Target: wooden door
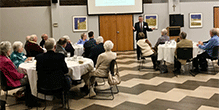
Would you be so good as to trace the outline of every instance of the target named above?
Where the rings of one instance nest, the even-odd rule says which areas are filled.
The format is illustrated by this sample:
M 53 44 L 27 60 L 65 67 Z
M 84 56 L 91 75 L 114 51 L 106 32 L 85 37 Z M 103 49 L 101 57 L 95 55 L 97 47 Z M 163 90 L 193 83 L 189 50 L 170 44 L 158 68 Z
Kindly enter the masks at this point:
M 120 51 L 133 50 L 133 35 L 132 24 L 133 26 L 132 19 L 132 15 L 104 15 L 99 17 L 100 27 L 100 36 L 102 36 L 106 42 L 106 40 L 111 40 L 114 44 L 113 52 L 114 51 Z
M 219 28 L 219 7 L 214 7 L 214 26 L 215 28 Z

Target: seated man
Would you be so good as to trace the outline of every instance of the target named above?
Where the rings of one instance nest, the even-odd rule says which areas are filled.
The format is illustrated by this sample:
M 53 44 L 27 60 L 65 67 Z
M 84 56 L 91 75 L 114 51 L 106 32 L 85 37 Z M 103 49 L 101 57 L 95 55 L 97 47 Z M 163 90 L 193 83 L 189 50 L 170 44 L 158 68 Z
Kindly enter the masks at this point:
M 91 50 L 90 49 L 95 46 L 96 46 L 96 42 L 94 38 L 94 32 L 92 31 L 91 30 L 88 34 L 90 39 L 86 42 L 85 41 L 84 48 L 84 57 L 87 57 L 88 58 Z
M 55 52 L 57 53 L 61 53 L 65 55 L 66 58 L 67 55 L 67 50 L 66 52 L 65 48 L 67 44 L 67 39 L 63 38 L 60 38 L 56 45 L 56 49 Z
M 104 45 L 105 52 L 99 55 L 97 60 L 96 69 L 97 70 L 93 71 L 92 68 L 88 68 L 89 72 L 86 74 L 82 76 L 83 81 L 84 79 L 85 84 L 83 88 L 81 88 L 81 90 L 86 91 L 89 89 L 90 89 L 90 95 L 91 97 L 96 95 L 96 93 L 94 91 L 93 86 L 95 82 L 95 76 L 100 77 L 108 77 L 109 70 L 110 64 L 112 60 L 116 59 L 116 53 L 112 52 L 111 49 L 113 48 L 114 44 L 109 40 L 105 42 Z
M 105 52 L 103 45 L 103 41 L 104 41 L 102 36 L 100 36 L 96 39 L 96 43 L 97 45 L 96 46 L 91 48 L 91 53 L 90 51 L 89 58 L 91 58 L 93 60 L 94 64 L 95 67 L 98 56 L 102 53 Z
M 162 29 L 161 33 L 161 37 L 159 38 L 158 39 L 156 44 L 155 45 L 154 51 L 155 50 L 157 52 L 158 45 L 162 43 L 164 44 L 165 42 L 170 40 L 169 36 L 167 36 L 167 30 L 166 29 Z
M 49 38 L 45 43 L 45 47 L 47 50 L 47 52 L 46 53 L 37 55 L 36 58 L 37 63 L 36 64 L 36 69 L 38 76 L 38 86 L 45 88 L 51 89 L 55 89 L 60 87 L 64 87 L 64 83 L 65 77 L 64 79 L 64 74 L 68 73 L 68 68 L 65 61 L 65 57 L 63 54 L 59 53 L 55 53 L 54 51 L 55 51 L 54 47 L 55 45 L 55 41 L 53 38 Z
M 35 35 L 31 35 L 29 39 L 29 41 L 27 45 L 26 46 L 26 52 L 28 53 L 27 56 L 28 57 L 34 57 L 39 54 L 42 53 L 44 53 L 44 51 L 37 43 L 37 36 Z
M 211 29 L 210 32 L 211 39 L 206 43 L 204 43 L 200 41 L 199 40 L 199 44 L 197 46 L 202 49 L 206 51 L 205 52 L 199 55 L 195 58 L 193 60 L 193 67 L 194 67 L 196 68 L 192 71 L 195 72 L 197 73 L 200 72 L 199 68 L 199 64 L 201 68 L 201 71 L 207 71 L 208 64 L 207 63 L 206 58 L 212 58 L 212 55 L 213 47 L 218 46 L 219 46 L 219 37 L 217 36 L 218 32 L 217 34 L 217 29 L 213 28 L 215 29 Z
M 68 35 L 66 35 L 62 37 L 65 38 L 67 40 L 67 44 L 65 48 L 65 49 L 68 53 L 69 51 L 71 55 L 70 54 L 71 57 L 74 56 L 74 52 L 75 50 L 72 45 L 70 39 Z
M 46 34 L 44 34 L 41 36 L 42 40 L 40 43 L 40 45 L 43 49 L 44 47 L 45 42 L 48 38 L 48 35 Z
M 140 48 L 142 55 L 141 53 L 141 57 L 151 56 L 151 57 L 153 64 L 153 68 L 156 69 L 157 67 L 156 63 L 157 61 L 156 56 L 151 48 L 151 46 L 150 42 L 146 39 L 145 38 L 145 34 L 143 32 L 139 32 L 138 36 L 139 38 L 138 42 L 137 43 L 137 44 Z
M 180 41 L 177 43 L 175 52 L 174 65 L 174 69 L 176 70 L 172 71 L 176 74 L 180 74 L 181 64 L 185 65 L 186 64 L 186 60 L 178 60 L 176 56 L 177 54 L 177 50 L 176 52 L 177 48 L 193 48 L 193 44 L 191 40 L 186 39 L 187 34 L 185 32 L 181 32 L 179 36 L 180 36 Z

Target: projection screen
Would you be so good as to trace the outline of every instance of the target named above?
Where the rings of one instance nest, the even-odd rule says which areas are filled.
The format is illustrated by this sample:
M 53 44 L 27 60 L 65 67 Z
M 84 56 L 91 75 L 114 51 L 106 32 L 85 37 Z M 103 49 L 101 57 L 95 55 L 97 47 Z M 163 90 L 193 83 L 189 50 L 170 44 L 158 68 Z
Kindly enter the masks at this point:
M 88 15 L 93 15 L 110 14 L 128 14 L 143 13 L 143 1 L 141 0 L 87 0 L 87 3 Z

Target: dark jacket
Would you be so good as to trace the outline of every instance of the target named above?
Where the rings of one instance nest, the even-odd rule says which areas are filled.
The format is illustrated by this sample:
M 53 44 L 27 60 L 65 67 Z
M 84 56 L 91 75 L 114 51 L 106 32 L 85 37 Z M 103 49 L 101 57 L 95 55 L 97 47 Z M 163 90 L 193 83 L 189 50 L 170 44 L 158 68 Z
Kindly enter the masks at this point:
M 56 53 L 53 51 L 49 51 L 46 53 L 37 55 L 36 58 L 37 63 L 36 64 L 36 69 L 38 76 L 38 86 L 49 89 L 53 89 L 61 87 L 63 87 L 64 81 L 64 74 L 68 73 L 68 68 L 65 62 L 65 57 L 64 55 L 60 53 Z
M 68 42 L 65 48 L 66 51 L 71 53 L 71 57 L 74 56 L 74 51 L 76 50 L 72 47 L 71 43 Z
M 40 46 L 43 48 L 45 44 L 45 40 L 43 38 L 41 42 L 40 41 Z
M 97 45 L 96 46 L 91 48 L 91 51 L 89 55 L 89 58 L 93 60 L 94 64 L 95 67 L 98 56 L 102 53 L 106 51 L 105 50 L 103 46 L 103 43 L 101 43 Z
M 83 56 L 87 58 L 88 58 L 92 47 L 96 46 L 96 42 L 94 38 L 89 39 L 86 43 L 85 41 L 84 47 L 85 51 L 84 49 L 84 55 Z
M 30 41 L 30 43 L 29 41 L 25 47 L 27 55 L 27 57 L 34 57 L 39 54 L 44 52 L 44 50 L 37 44 Z
M 136 24 L 135 22 L 135 30 L 133 31 L 137 31 L 136 34 L 136 40 L 139 40 L 138 35 L 139 32 L 143 32 L 145 34 L 145 38 L 147 38 L 147 32 L 145 31 L 154 31 L 152 29 L 148 27 L 148 23 L 144 22 L 143 23 L 143 31 L 141 31 L 140 26 L 138 21 Z

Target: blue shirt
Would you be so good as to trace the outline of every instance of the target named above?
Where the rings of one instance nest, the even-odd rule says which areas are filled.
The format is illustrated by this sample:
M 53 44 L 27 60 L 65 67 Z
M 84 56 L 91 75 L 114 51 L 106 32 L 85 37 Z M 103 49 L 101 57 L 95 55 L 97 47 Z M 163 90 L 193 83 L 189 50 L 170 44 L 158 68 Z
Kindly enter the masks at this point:
M 85 42 L 89 41 L 86 39 L 84 42 L 83 39 L 78 39 L 80 40 L 76 43 L 79 44 L 83 44 L 84 46 Z
M 212 57 L 213 47 L 215 46 L 219 46 L 219 37 L 216 35 L 212 37 L 208 42 L 209 43 L 204 43 L 204 45 L 199 45 L 199 48 L 206 50 L 206 51 L 208 54 L 208 55 Z
M 12 61 L 17 68 L 18 68 L 21 63 L 25 62 L 25 61 L 27 58 L 24 53 L 19 53 L 14 51 L 10 56 L 11 61 Z

